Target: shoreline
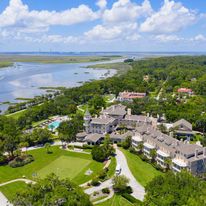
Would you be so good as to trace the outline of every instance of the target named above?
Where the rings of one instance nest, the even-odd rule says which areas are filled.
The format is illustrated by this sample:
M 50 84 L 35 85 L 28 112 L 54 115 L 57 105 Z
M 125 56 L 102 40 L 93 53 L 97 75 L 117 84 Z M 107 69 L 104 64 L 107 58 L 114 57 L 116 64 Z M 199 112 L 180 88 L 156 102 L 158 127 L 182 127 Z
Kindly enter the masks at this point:
M 18 63 L 30 63 L 49 64 L 63 64 L 88 63 L 103 62 L 121 59 L 123 57 L 118 55 L 114 56 L 115 55 L 107 56 L 29 56 L 23 55 L 25 56 L 15 55 L 0 55 L 0 69 L 9 67 L 13 66 L 17 66 L 18 68 Z

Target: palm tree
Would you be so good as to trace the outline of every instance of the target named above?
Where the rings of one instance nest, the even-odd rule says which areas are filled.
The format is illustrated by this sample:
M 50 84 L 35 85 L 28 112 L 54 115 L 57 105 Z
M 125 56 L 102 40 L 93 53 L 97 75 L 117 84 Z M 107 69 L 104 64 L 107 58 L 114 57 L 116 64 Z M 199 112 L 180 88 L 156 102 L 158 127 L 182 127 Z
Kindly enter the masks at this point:
M 166 166 L 166 167 L 167 172 L 171 167 L 172 164 L 172 160 L 170 158 L 166 158 L 164 162 L 165 162 Z
M 137 147 L 138 150 L 140 154 L 143 152 L 144 145 L 142 144 L 144 143 L 140 143 Z
M 155 149 L 151 149 L 150 151 L 150 155 L 152 159 L 152 162 L 154 162 L 156 157 L 157 153 Z

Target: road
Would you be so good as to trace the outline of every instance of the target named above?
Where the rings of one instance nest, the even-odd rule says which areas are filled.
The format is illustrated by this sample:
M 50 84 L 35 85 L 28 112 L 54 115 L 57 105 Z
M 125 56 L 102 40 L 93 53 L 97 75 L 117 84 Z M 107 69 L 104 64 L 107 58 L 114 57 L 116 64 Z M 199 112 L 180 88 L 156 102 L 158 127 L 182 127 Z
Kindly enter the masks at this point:
M 119 164 L 120 165 L 122 170 L 121 171 L 121 175 L 125 175 L 129 180 L 129 184 L 133 190 L 133 192 L 131 195 L 137 199 L 138 199 L 141 201 L 143 201 L 145 193 L 145 191 L 144 187 L 139 184 L 141 183 L 138 183 L 131 172 L 127 163 L 127 161 L 125 156 L 117 147 L 116 150 L 116 158 L 117 164 Z M 112 187 L 112 179 L 110 179 L 104 182 L 100 185 L 99 186 L 90 188 L 85 190 L 85 193 L 90 194 L 94 193 L 95 191 L 99 191 L 102 189 L 107 187 L 110 188 Z
M 131 195 L 137 199 L 143 201 L 145 193 L 145 191 L 144 187 L 139 184 L 141 183 L 138 183 L 131 172 L 127 163 L 127 161 L 125 156 L 117 147 L 116 150 L 116 156 L 117 164 L 119 164 L 120 165 L 122 170 L 121 171 L 121 175 L 124 175 L 130 180 L 129 184 L 133 190 L 133 193 Z

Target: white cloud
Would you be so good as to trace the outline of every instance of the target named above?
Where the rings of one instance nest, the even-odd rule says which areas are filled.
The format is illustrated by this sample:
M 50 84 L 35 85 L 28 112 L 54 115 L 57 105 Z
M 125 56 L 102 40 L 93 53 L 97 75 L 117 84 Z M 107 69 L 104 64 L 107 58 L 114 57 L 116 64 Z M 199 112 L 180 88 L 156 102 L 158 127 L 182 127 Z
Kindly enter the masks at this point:
M 138 17 L 143 16 L 147 16 L 147 15 L 152 13 L 152 8 L 150 3 L 149 0 L 144 0 L 144 1 L 141 6 L 129 0 L 118 0 L 118 1 L 114 3 L 111 9 L 106 9 L 104 13 L 102 18 L 105 23 L 109 23 L 126 22 L 136 21 Z
M 202 35 L 203 34 L 199 34 L 189 40 L 194 41 L 198 41 L 203 42 L 201 41 L 206 41 L 206 36 Z
M 165 42 L 178 41 L 183 40 L 183 38 L 181 38 L 176 35 L 169 35 L 161 34 L 163 35 L 158 35 L 154 36 L 154 39 L 161 42 Z
M 98 18 L 98 14 L 97 13 L 92 11 L 88 6 L 82 4 L 75 8 L 68 9 L 60 12 L 54 11 L 49 11 L 45 10 L 39 11 L 34 10 L 30 11 L 27 5 L 23 4 L 24 3 L 20 0 L 10 0 L 10 2 L 8 6 L 0 15 L 0 28 L 7 28 L 18 29 L 22 32 L 39 32 L 48 30 L 49 26 L 56 25 L 70 25 L 79 23 L 87 21 L 91 21 L 96 19 Z
M 102 9 L 106 8 L 107 4 L 107 1 L 105 0 L 98 0 L 96 4 L 100 9 Z
M 119 39 L 130 40 L 135 40 L 139 39 L 137 34 L 135 34 L 137 31 L 137 24 L 135 23 L 128 23 L 130 24 L 126 24 L 112 25 L 114 26 L 108 25 L 98 25 L 94 27 L 94 28 L 87 32 L 85 32 L 85 36 L 87 39 L 94 40 L 115 40 Z
M 196 18 L 196 13 L 195 15 L 194 11 L 190 10 L 182 5 L 181 3 L 176 3 L 175 1 L 165 0 L 163 5 L 158 12 L 155 13 L 149 17 L 142 23 L 140 27 L 140 31 L 144 32 L 163 33 L 169 33 L 176 32 L 189 25 L 190 25 L 195 22 Z

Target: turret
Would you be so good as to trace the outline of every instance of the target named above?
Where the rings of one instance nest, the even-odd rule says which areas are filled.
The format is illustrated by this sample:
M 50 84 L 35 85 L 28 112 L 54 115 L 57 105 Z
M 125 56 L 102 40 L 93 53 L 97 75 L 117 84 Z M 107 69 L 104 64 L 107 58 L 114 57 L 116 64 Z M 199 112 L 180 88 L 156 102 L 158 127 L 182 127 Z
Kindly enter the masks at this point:
M 86 133 L 89 133 L 90 124 L 91 118 L 92 118 L 90 113 L 89 113 L 88 109 L 87 109 L 84 116 L 84 125 Z

